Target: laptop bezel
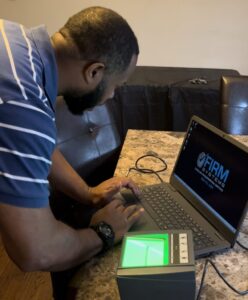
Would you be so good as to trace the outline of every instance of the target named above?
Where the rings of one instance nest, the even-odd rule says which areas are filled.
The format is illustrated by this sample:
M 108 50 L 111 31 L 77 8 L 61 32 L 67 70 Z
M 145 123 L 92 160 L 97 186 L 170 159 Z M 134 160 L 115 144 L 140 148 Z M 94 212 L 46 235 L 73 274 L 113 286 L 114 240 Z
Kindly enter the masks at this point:
M 198 117 L 194 115 L 191 119 L 188 126 L 181 148 L 178 155 L 172 172 L 170 178 L 170 183 L 179 193 L 183 195 L 183 197 L 187 199 L 192 206 L 214 227 L 215 227 L 219 234 L 220 234 L 233 246 L 237 238 L 239 231 L 247 212 L 248 208 L 248 200 L 247 202 L 240 219 L 236 230 L 234 231 L 224 224 L 222 220 L 208 210 L 206 206 L 202 205 L 198 199 L 178 180 L 175 174 L 175 170 L 186 138 L 187 137 L 187 133 L 193 121 L 198 123 L 229 142 L 235 146 L 248 153 L 248 148 L 244 145 L 230 136 L 226 133 L 205 121 Z

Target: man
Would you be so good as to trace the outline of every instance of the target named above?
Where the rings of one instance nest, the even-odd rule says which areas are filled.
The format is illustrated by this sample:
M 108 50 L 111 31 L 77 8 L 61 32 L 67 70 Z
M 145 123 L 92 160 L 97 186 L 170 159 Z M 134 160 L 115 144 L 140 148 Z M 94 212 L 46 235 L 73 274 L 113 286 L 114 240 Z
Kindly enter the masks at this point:
M 44 27 L 27 30 L 22 25 L 2 20 L 0 22 L 0 161 L 0 228 L 3 242 L 10 257 L 24 271 L 42 270 L 47 271 L 61 271 L 75 266 L 117 243 L 140 216 L 142 212 L 135 205 L 125 208 L 119 200 L 114 199 L 115 194 L 123 187 L 131 188 L 134 193 L 139 193 L 133 181 L 123 178 L 112 178 L 95 187 L 89 187 L 74 171 L 56 148 L 56 140 L 54 110 L 56 95 L 63 95 L 70 111 L 76 114 L 103 102 L 114 95 L 115 88 L 125 82 L 135 67 L 139 51 L 136 37 L 125 20 L 113 11 L 99 7 L 91 7 L 71 17 L 63 28 L 49 39 Z M 56 220 L 51 212 L 48 202 L 49 192 L 49 181 L 66 194 L 82 203 L 102 207 L 91 218 L 89 229 L 75 230 L 63 223 Z

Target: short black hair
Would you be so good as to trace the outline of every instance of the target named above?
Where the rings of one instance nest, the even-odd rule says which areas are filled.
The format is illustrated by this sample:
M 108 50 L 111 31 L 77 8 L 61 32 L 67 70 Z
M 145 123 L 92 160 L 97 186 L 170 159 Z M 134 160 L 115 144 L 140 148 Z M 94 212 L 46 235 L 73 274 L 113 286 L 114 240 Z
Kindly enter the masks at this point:
M 126 70 L 130 63 L 133 55 L 139 55 L 139 48 L 137 39 L 133 31 L 125 19 L 111 9 L 100 7 L 90 7 L 79 12 L 71 17 L 60 31 L 60 32 L 64 37 L 73 41 L 80 53 L 80 58 L 86 60 L 94 62 L 95 61 L 100 61 L 104 63 L 106 67 L 106 71 L 110 73 L 120 73 Z

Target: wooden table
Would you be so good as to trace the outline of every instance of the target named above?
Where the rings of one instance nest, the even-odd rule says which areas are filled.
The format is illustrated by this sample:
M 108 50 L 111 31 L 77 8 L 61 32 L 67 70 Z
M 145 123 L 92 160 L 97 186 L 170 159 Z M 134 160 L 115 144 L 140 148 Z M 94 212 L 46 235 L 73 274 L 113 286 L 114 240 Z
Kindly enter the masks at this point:
M 181 144 L 183 140 L 184 133 L 157 131 L 129 130 L 127 134 L 115 172 L 115 176 L 126 176 L 130 167 L 133 167 L 137 158 L 152 151 L 156 153 L 165 160 L 168 166 L 167 170 L 160 174 L 163 180 L 168 182 L 171 173 Z M 118 288 L 115 280 L 116 270 L 118 265 L 120 253 L 120 244 L 103 256 L 95 257 L 85 264 L 81 268 L 72 281 L 71 285 L 78 288 L 76 300 L 119 300 Z M 212 257 L 219 269 L 226 278 L 236 289 L 243 290 L 248 289 L 248 253 L 236 244 L 234 248 L 227 251 L 221 254 L 217 254 Z M 201 300 L 215 300 L 226 299 L 230 300 L 239 299 L 248 299 L 248 295 L 243 297 L 238 296 L 225 285 L 215 272 L 209 265 L 201 298 Z M 132 171 L 127 175 L 140 185 L 159 183 L 158 178 L 152 174 L 142 174 Z M 238 238 L 242 243 L 248 246 L 248 215 L 244 223 Z M 198 288 L 202 273 L 204 259 L 198 259 L 196 262 L 196 280 Z M 142 161 L 147 168 L 158 168 L 158 161 L 151 158 Z M 248 136 L 235 136 L 235 138 L 248 146 Z

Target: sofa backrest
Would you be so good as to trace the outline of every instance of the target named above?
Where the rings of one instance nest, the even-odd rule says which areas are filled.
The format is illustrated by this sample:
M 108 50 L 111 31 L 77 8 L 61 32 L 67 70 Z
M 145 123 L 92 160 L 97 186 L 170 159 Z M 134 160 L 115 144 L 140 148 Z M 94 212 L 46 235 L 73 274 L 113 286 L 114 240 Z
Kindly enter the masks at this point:
M 114 154 L 118 152 L 121 144 L 121 141 L 115 123 L 109 110 L 108 103 L 96 107 L 90 111 L 86 111 L 82 116 L 74 115 L 69 112 L 63 98 L 58 98 L 56 105 L 56 115 L 57 137 L 57 143 L 58 147 L 68 161 L 77 172 L 84 178 L 86 178 L 110 159 L 114 165 L 117 162 L 112 159 Z M 114 167 L 112 167 L 111 174 L 114 170 Z M 98 173 L 99 179 L 102 174 Z M 111 168 L 110 164 L 107 168 Z M 109 172 L 111 170 L 104 170 Z
M 141 129 L 179 131 L 186 131 L 191 116 L 195 114 L 218 127 L 220 126 L 220 80 L 222 76 L 238 76 L 239 74 L 236 70 L 220 69 L 188 68 L 166 67 L 138 66 L 126 84 L 117 90 L 115 98 L 111 100 L 113 107 L 113 111 L 122 139 L 124 138 L 128 129 Z

